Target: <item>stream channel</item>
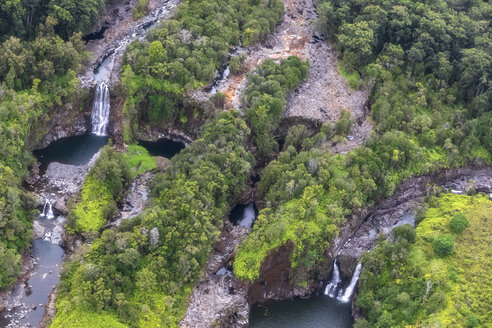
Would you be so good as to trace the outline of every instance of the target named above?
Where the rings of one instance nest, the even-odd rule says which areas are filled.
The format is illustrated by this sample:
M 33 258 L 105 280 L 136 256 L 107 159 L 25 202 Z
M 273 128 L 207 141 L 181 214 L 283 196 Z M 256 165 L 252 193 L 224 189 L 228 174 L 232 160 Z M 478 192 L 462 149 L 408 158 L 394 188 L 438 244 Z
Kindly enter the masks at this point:
M 33 221 L 34 239 L 24 262 L 27 273 L 27 279 L 21 279 L 13 288 L 4 310 L 0 314 L 0 327 L 12 328 L 29 327 L 37 327 L 41 324 L 50 293 L 55 289 L 60 279 L 60 272 L 65 254 L 62 237 L 63 229 L 66 219 L 55 208 L 55 203 L 80 190 L 85 176 L 97 157 L 98 150 L 107 143 L 106 130 L 109 121 L 110 109 L 109 85 L 117 54 L 121 55 L 128 44 L 138 38 L 143 38 L 147 31 L 152 29 L 166 12 L 166 7 L 164 7 L 155 14 L 152 22 L 126 38 L 113 50 L 93 72 L 93 80 L 97 82 L 92 109 L 92 134 L 70 137 L 57 140 L 43 149 L 32 151 L 40 164 L 39 168 L 40 178 L 34 186 L 34 192 L 37 196 L 40 204 L 39 209 L 40 213 Z M 181 145 L 165 140 L 157 144 L 147 144 L 155 152 L 170 157 L 181 150 Z

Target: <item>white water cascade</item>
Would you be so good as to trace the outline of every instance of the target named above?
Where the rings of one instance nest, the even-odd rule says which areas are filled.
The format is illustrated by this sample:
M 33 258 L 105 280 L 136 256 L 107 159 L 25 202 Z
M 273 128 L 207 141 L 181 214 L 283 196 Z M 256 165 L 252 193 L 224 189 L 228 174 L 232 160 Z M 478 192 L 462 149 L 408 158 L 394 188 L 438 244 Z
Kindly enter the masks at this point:
M 106 129 L 109 122 L 110 108 L 110 97 L 109 88 L 107 83 L 103 81 L 97 85 L 93 104 L 92 109 L 92 133 L 99 136 L 106 136 Z
M 50 200 L 46 200 L 44 206 L 43 205 L 43 210 L 41 214 L 42 217 L 45 217 L 49 219 L 53 219 L 55 217 L 53 212 L 52 205 L 52 204 Z
M 358 263 L 354 272 L 353 276 L 349 285 L 342 294 L 342 289 L 340 292 L 337 298 L 338 300 L 342 302 L 347 303 L 349 302 L 353 294 L 361 272 L 362 264 Z
M 327 295 L 332 298 L 336 296 L 336 293 L 338 289 L 341 282 L 340 274 L 336 258 L 333 265 L 333 273 L 332 278 L 328 284 L 325 289 L 324 294 Z

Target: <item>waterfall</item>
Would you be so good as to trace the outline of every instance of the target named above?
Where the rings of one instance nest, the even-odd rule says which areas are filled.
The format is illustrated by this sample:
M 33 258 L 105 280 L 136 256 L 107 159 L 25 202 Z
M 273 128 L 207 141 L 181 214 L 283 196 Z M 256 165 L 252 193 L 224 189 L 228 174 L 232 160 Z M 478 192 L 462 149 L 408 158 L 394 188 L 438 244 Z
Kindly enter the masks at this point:
M 53 212 L 51 200 L 47 199 L 44 204 L 42 213 L 40 215 L 41 217 L 45 217 L 49 219 L 53 219 L 55 217 Z
M 337 259 L 335 259 L 333 266 L 333 271 L 332 278 L 328 284 L 325 289 L 324 294 L 329 296 L 332 298 L 336 296 L 337 289 L 338 289 L 341 282 L 340 274 L 339 269 L 337 263 Z
M 110 107 L 110 99 L 109 88 L 106 82 L 101 82 L 96 88 L 94 100 L 92 108 L 92 116 L 91 114 L 92 122 L 92 133 L 99 136 L 106 136 L 106 129 L 109 121 Z
M 354 272 L 353 276 L 349 285 L 345 290 L 346 291 L 342 294 L 341 290 L 339 294 L 337 298 L 337 299 L 342 302 L 347 303 L 349 302 L 352 296 L 359 278 L 362 266 L 362 264 L 358 263 Z

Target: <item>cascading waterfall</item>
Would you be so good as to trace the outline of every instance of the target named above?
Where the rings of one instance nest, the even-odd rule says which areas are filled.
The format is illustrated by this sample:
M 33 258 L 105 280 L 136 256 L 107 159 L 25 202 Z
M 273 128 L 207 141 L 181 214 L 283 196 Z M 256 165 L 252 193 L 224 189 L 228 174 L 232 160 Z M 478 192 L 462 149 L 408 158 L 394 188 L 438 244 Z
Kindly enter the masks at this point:
M 96 86 L 95 96 L 92 108 L 92 133 L 99 136 L 106 136 L 106 129 L 109 122 L 110 106 L 110 97 L 109 88 L 107 83 L 103 81 Z
M 353 276 L 349 285 L 342 294 L 342 289 L 340 292 L 337 298 L 338 300 L 342 302 L 347 303 L 349 302 L 353 294 L 361 272 L 362 264 L 358 263 L 354 272 Z
M 46 199 L 44 206 L 43 205 L 43 210 L 41 214 L 42 217 L 45 217 L 49 219 L 53 219 L 55 217 L 53 212 L 52 205 L 51 201 L 48 199 L 47 201 Z
M 329 296 L 332 298 L 336 296 L 336 293 L 338 289 L 341 282 L 340 274 L 336 258 L 333 265 L 333 273 L 332 278 L 328 284 L 325 289 L 324 294 Z

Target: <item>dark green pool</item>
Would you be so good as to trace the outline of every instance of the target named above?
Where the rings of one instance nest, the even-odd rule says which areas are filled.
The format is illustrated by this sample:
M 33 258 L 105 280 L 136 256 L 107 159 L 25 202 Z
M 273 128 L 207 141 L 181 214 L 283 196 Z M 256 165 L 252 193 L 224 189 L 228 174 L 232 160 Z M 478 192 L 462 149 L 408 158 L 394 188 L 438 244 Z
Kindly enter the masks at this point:
M 353 326 L 353 321 L 351 317 L 351 303 L 342 303 L 325 295 L 320 295 L 307 299 L 295 299 L 291 301 L 273 301 L 263 305 L 253 306 L 250 315 L 250 328 L 345 328 L 349 328 Z

